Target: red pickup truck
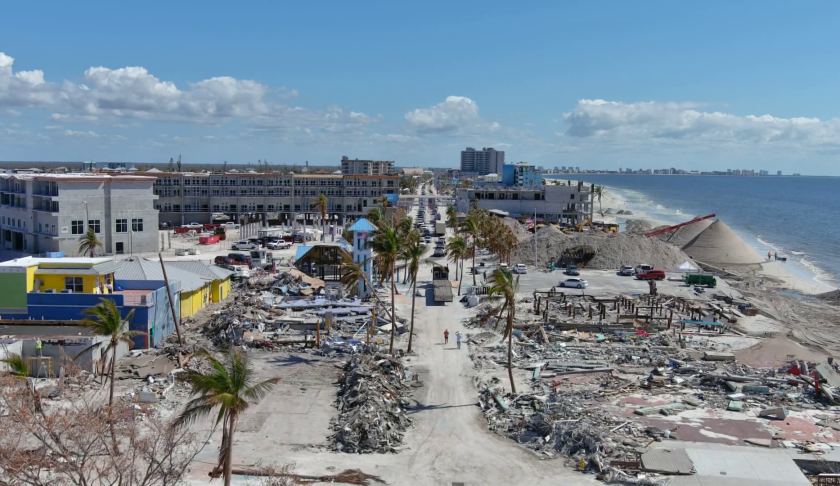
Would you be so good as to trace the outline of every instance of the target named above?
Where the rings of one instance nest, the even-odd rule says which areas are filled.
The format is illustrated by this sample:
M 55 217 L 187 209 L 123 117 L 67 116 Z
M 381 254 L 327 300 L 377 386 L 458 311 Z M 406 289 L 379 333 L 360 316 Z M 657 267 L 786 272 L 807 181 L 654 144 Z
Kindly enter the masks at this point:
M 643 272 L 637 274 L 636 278 L 640 280 L 665 280 L 665 272 L 662 270 L 658 270 L 654 269 Z

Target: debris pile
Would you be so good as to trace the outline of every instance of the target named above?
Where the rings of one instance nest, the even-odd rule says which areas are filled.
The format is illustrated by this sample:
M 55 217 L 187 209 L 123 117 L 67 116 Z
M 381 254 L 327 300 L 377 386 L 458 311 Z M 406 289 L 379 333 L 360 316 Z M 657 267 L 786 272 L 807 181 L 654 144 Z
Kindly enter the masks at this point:
M 404 411 L 411 405 L 408 396 L 410 389 L 406 382 L 405 370 L 399 360 L 381 355 L 358 355 L 351 358 L 344 367 L 344 373 L 340 380 L 340 389 L 336 403 L 340 413 L 339 417 L 333 420 L 332 427 L 335 432 L 331 437 L 333 450 L 341 452 L 358 453 L 380 453 L 395 452 L 402 443 L 405 431 L 412 423 Z

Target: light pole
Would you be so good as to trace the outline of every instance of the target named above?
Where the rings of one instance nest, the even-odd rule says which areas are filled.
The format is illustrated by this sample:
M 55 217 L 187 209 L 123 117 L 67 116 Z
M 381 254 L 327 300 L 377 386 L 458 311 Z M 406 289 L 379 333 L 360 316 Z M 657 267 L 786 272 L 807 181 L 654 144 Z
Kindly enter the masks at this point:
M 83 202 L 85 206 L 85 212 L 86 218 L 84 228 L 85 226 L 85 233 L 90 227 L 90 223 L 89 216 L 88 205 L 87 201 L 83 201 Z

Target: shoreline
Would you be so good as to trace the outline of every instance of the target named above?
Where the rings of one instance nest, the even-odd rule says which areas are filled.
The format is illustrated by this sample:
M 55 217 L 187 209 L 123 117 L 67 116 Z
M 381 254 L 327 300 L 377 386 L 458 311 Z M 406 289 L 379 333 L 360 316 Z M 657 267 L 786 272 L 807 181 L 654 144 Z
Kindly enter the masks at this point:
M 620 231 L 626 231 L 626 220 L 645 220 L 656 226 L 677 224 L 691 219 L 697 215 L 682 214 L 678 208 L 669 218 L 661 214 L 652 214 L 642 206 L 641 200 L 646 196 L 633 190 L 605 186 L 606 191 L 599 205 L 596 198 L 594 220 L 619 224 Z M 821 280 L 819 276 L 827 274 L 814 264 L 803 259 L 802 263 L 791 261 L 786 263 L 772 260 L 759 264 L 746 272 L 751 276 L 765 278 L 781 282 L 776 287 L 780 290 L 789 290 L 808 295 L 813 295 L 838 289 L 831 283 Z M 778 248 L 764 240 L 760 234 L 754 242 L 739 233 L 743 240 L 763 256 L 768 251 L 778 251 Z M 670 209 L 647 199 L 650 204 L 655 204 L 654 209 L 667 210 Z M 614 214 L 617 210 L 631 211 L 632 215 Z M 570 179 L 574 182 L 581 180 L 586 184 L 593 184 L 583 179 Z M 605 212 L 610 209 L 610 213 L 601 216 L 600 211 L 601 207 Z M 794 267 L 801 265 L 801 270 Z

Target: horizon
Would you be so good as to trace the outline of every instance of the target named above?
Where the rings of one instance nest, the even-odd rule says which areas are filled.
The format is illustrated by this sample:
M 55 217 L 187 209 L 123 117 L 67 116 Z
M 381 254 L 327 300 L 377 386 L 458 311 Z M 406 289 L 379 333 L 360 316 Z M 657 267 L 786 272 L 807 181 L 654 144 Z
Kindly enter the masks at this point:
M 0 159 L 25 163 L 141 160 L 135 164 L 163 164 L 180 154 L 188 165 L 247 165 L 266 158 L 274 165 L 338 166 L 342 157 L 395 161 L 396 167 L 457 167 L 461 150 L 468 146 L 504 149 L 508 163 L 525 161 L 547 169 L 571 165 L 590 170 L 615 170 L 620 167 L 697 170 L 753 169 L 823 176 L 840 176 L 840 120 L 833 96 L 840 68 L 830 61 L 840 37 L 835 28 L 840 5 L 799 6 L 793 11 L 783 2 L 687 5 L 661 3 L 650 5 L 549 5 L 517 10 L 501 3 L 380 5 L 375 10 L 339 3 L 323 6 L 259 3 L 233 11 L 210 1 L 199 11 L 188 5 L 168 5 L 164 19 L 146 5 L 78 9 L 62 4 L 51 5 L 49 17 L 28 3 L 6 6 L 10 22 L 0 33 Z M 486 25 L 478 34 L 464 25 Z

